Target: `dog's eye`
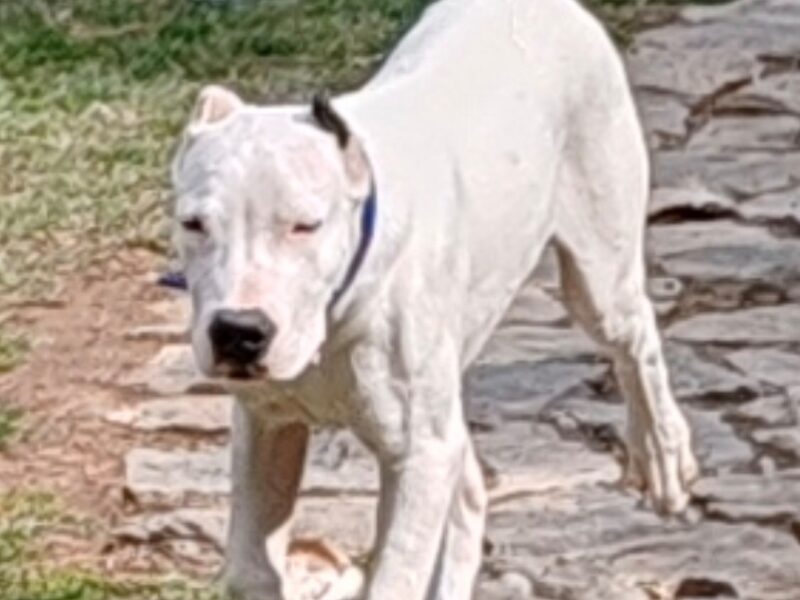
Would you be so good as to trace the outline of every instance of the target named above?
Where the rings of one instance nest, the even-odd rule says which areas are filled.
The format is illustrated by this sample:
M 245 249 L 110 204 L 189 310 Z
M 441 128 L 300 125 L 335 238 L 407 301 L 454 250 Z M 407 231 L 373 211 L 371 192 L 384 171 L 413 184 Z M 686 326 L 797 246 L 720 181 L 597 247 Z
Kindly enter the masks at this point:
M 313 233 L 317 231 L 322 225 L 322 221 L 315 221 L 317 222 L 305 223 L 296 223 L 292 229 L 292 233 L 296 235 L 305 235 Z
M 181 220 L 181 225 L 186 231 L 198 234 L 206 234 L 206 228 L 205 224 L 201 218 L 197 217 L 192 217 Z

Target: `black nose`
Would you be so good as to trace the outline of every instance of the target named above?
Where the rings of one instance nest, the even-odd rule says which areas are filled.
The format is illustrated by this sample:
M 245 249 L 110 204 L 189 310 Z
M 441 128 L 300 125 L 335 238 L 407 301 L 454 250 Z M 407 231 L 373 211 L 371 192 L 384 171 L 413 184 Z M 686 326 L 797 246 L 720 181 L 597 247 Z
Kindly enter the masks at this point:
M 273 322 L 260 310 L 249 309 L 247 310 L 219 310 L 214 315 L 209 330 L 209 334 L 216 362 L 227 364 L 232 367 L 243 368 L 257 363 L 265 354 L 275 334 L 276 328 Z

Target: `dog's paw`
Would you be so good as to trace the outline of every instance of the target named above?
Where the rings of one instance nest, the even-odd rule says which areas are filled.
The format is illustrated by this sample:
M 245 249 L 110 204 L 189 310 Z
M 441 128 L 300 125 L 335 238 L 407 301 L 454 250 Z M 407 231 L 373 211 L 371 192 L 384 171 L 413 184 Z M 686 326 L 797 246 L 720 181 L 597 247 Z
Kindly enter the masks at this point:
M 628 434 L 628 458 L 623 480 L 624 484 L 642 491 L 657 512 L 668 515 L 684 513 L 690 501 L 690 485 L 697 477 L 699 472 L 698 465 L 692 450 L 690 431 L 682 413 L 676 412 L 665 422 L 655 427 L 646 427 L 640 422 L 631 422 Z
M 351 563 L 346 554 L 325 540 L 315 538 L 313 539 L 295 539 L 290 544 L 287 559 L 285 578 L 285 587 L 287 600 L 360 600 L 363 594 L 365 578 L 361 569 Z

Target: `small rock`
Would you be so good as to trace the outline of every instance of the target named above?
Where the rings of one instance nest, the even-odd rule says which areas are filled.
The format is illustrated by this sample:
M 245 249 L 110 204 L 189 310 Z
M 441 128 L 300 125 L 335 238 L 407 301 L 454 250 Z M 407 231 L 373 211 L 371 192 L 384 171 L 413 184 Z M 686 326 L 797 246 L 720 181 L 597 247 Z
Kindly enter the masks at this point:
M 491 600 L 526 600 L 532 597 L 533 593 L 533 586 L 530 580 L 525 576 L 516 572 L 510 571 L 504 573 L 498 578 L 490 581 L 482 582 L 480 586 L 480 598 L 487 598 Z
M 656 301 L 674 300 L 680 296 L 683 291 L 684 287 L 679 279 L 672 277 L 652 277 L 648 279 L 648 292 L 652 299 Z
M 735 589 L 730 583 L 713 579 L 692 577 L 682 580 L 678 586 L 675 593 L 674 598 L 679 599 L 722 598 L 740 598 Z

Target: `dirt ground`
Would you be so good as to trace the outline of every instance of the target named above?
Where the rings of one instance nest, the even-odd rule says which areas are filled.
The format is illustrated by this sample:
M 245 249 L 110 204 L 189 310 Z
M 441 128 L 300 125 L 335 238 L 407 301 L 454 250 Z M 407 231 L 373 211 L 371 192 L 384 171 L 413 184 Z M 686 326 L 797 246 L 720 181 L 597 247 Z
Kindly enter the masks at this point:
M 117 385 L 122 375 L 142 365 L 160 346 L 159 342 L 130 336 L 131 329 L 159 320 L 171 293 L 155 285 L 156 271 L 164 259 L 141 250 L 120 256 L 64 283 L 56 302 L 18 307 L 8 325 L 25 331 L 32 344 L 23 364 L 0 379 L 0 395 L 9 407 L 21 409 L 24 415 L 18 432 L 0 455 L 0 493 L 18 490 L 43 492 L 57 497 L 61 508 L 75 519 L 88 518 L 88 524 L 48 534 L 43 554 L 54 562 L 115 573 L 152 573 L 180 566 L 184 571 L 197 571 L 197 565 L 175 564 L 167 548 L 138 552 L 136 546 L 118 545 L 108 533 L 133 507 L 134 500 L 125 494 L 123 457 L 134 446 L 167 444 L 173 448 L 192 447 L 191 435 L 160 436 L 152 441 L 147 433 L 110 425 L 103 415 L 133 405 L 136 394 Z

